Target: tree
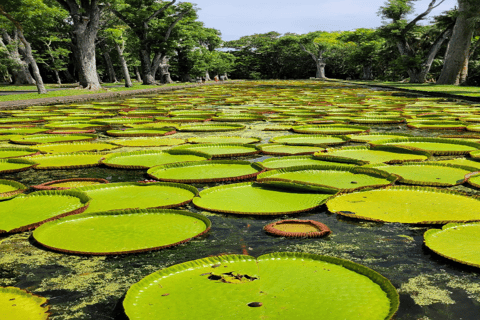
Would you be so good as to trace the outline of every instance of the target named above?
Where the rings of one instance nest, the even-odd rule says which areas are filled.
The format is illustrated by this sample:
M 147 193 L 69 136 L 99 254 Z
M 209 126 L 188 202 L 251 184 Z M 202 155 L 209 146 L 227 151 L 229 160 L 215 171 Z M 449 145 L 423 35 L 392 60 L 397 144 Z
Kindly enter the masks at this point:
M 435 57 L 441 48 L 443 43 L 450 35 L 454 25 L 449 25 L 445 28 L 434 38 L 429 37 L 425 38 L 423 35 L 427 29 L 417 25 L 418 22 L 426 18 L 430 13 L 434 9 L 440 5 L 446 0 L 441 0 L 437 5 L 437 0 L 431 0 L 426 10 L 417 16 L 409 22 L 406 20 L 407 15 L 413 12 L 413 2 L 416 0 L 388 0 L 384 6 L 380 7 L 379 14 L 385 19 L 392 19 L 391 23 L 380 28 L 380 34 L 387 40 L 395 43 L 401 56 L 401 61 L 407 72 L 410 78 L 410 83 L 421 83 L 425 82 Z
M 458 0 L 458 15 L 453 30 L 452 36 L 448 44 L 443 68 L 437 83 L 442 84 L 450 84 L 457 85 L 465 83 L 468 73 L 468 65 L 470 54 L 470 49 L 475 29 L 474 26 L 478 22 L 480 15 L 480 0 Z
M 109 28 L 104 31 L 108 40 L 113 43 L 118 54 L 124 77 L 125 81 L 125 87 L 132 87 L 132 84 L 126 61 L 124 54 L 125 46 L 124 34 L 126 27 L 120 25 L 113 28 Z
M 53 34 L 47 34 L 49 35 L 40 38 L 39 40 L 42 41 L 45 46 L 45 51 L 42 57 L 43 62 L 48 68 L 54 72 L 57 84 L 62 84 L 59 72 L 67 70 L 66 66 L 68 62 L 64 60 L 67 59 L 70 53 L 69 49 L 59 46 L 54 46 L 58 43 L 70 42 L 69 39 L 60 39 L 57 35 Z

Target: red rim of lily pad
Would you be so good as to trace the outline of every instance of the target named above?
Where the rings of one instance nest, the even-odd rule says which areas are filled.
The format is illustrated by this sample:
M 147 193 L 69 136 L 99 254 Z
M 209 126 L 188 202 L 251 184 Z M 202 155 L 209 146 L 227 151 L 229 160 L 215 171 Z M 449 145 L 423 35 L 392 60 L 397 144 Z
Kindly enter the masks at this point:
M 54 130 L 50 130 L 43 133 L 48 134 L 83 134 L 96 133 L 96 131 L 95 129 L 91 129 L 79 130 L 72 131 L 64 130 L 66 131 L 52 129 Z M 71 129 L 69 130 L 73 130 L 75 129 Z
M 268 225 L 264 226 L 264 230 L 268 233 L 279 236 L 296 238 L 301 237 L 306 237 L 310 238 L 319 237 L 323 237 L 328 235 L 332 232 L 326 225 L 320 222 L 312 220 L 298 220 L 286 219 L 288 220 L 283 220 L 268 224 Z M 276 226 L 280 224 L 298 224 L 309 225 L 314 227 L 320 231 L 306 232 L 290 232 L 277 229 Z
M 98 182 L 104 184 L 110 183 L 109 182 L 109 181 L 105 179 L 97 178 L 72 178 L 70 179 L 66 179 L 50 181 L 42 184 L 32 186 L 32 188 L 34 188 L 38 190 L 65 190 L 70 189 L 72 188 L 60 187 L 55 187 L 49 186 L 53 184 L 62 183 L 80 181 L 87 181 Z

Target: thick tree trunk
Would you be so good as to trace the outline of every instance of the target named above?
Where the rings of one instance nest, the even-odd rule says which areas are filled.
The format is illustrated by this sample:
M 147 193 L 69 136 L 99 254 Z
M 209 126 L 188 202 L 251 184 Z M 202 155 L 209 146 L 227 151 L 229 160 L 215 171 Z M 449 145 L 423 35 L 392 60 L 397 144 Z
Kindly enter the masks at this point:
M 116 83 L 118 82 L 116 76 L 112 61 L 107 46 L 103 40 L 100 44 L 102 52 L 103 58 L 104 56 L 105 63 L 107 67 L 108 81 L 110 83 Z
M 150 50 L 143 48 L 140 51 L 140 55 L 142 74 L 141 72 L 142 80 L 142 84 L 145 85 L 150 85 L 155 84 L 155 80 L 153 74 L 151 65 L 150 60 Z
M 368 65 L 363 65 L 363 69 L 362 80 L 372 80 L 374 79 L 373 74 L 373 66 L 370 64 L 366 64 Z
M 132 87 L 132 84 L 127 64 L 123 55 L 123 50 L 118 43 L 115 43 L 115 46 L 118 53 L 120 62 L 124 76 L 125 82 L 125 87 Z
M 14 80 L 14 85 L 31 84 L 35 84 L 35 81 L 31 75 L 28 66 L 27 62 L 23 60 L 19 52 L 19 48 L 18 45 L 19 43 L 17 31 L 15 28 L 13 38 L 4 29 L 0 29 L 2 33 L 3 40 L 0 39 L 0 44 L 5 50 L 9 57 L 17 65 L 10 70 Z M 10 47 L 8 49 L 4 43 L 3 39 Z
M 68 83 L 75 83 L 76 81 L 75 79 L 69 71 L 70 70 L 66 69 L 62 71 L 65 76 L 67 84 Z
M 228 77 L 227 73 L 224 73 L 224 80 L 229 80 Z
M 79 78 L 80 86 L 87 89 L 93 90 L 97 90 L 101 89 L 101 87 L 97 73 L 96 64 L 95 50 L 95 46 L 94 42 L 95 38 L 90 35 L 86 34 L 76 34 L 76 55 L 79 59 L 78 64 L 80 68 L 78 71 L 79 73 Z
M 170 75 L 169 70 L 169 63 L 168 65 L 169 59 L 164 55 L 163 54 L 159 64 L 159 67 L 161 79 L 161 83 L 164 84 L 172 83 L 173 82 Z
M 207 70 L 205 74 L 205 80 L 207 81 L 211 81 L 210 74 L 209 76 L 209 71 Z
M 141 75 L 137 66 L 134 66 L 134 70 L 136 75 L 137 81 L 142 82 L 142 80 Z
M 25 56 L 25 60 L 31 65 L 37 88 L 37 90 L 39 94 L 43 94 L 47 93 L 37 64 L 32 52 L 31 46 L 30 44 L 25 38 L 22 31 L 18 30 L 18 34 L 19 38 L 24 46 Z
M 466 80 L 466 73 L 468 70 L 468 58 L 474 29 L 471 25 L 470 18 L 472 17 L 472 13 L 475 9 L 471 3 L 467 0 L 458 0 L 458 10 L 459 14 L 455 23 L 452 36 L 446 51 L 444 64 L 439 78 L 436 84 L 449 84 L 458 85 Z
M 317 59 L 316 62 L 316 78 L 319 79 L 325 79 L 325 68 L 326 64 L 323 61 L 323 59 Z

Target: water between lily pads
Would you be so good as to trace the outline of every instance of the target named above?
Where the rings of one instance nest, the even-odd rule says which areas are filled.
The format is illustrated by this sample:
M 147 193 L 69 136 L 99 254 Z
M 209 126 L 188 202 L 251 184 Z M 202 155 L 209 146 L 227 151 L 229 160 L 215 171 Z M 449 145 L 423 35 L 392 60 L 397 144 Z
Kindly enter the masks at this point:
M 214 226 L 206 236 L 174 248 L 141 254 L 101 257 L 91 257 L 60 254 L 37 247 L 31 242 L 31 231 L 6 237 L 0 237 L 0 286 L 14 286 L 29 290 L 46 297 L 50 300 L 52 319 L 124 319 L 120 307 L 123 296 L 130 286 L 152 272 L 178 263 L 220 254 L 238 254 L 247 253 L 255 257 L 267 253 L 283 251 L 303 252 L 334 256 L 362 264 L 380 273 L 391 281 L 400 293 L 401 303 L 396 319 L 407 320 L 443 320 L 451 319 L 478 320 L 480 316 L 480 269 L 470 268 L 449 261 L 431 253 L 423 244 L 423 234 L 431 226 L 419 226 L 377 223 L 345 218 L 327 212 L 326 207 L 322 206 L 310 212 L 288 216 L 264 217 L 254 217 L 216 214 L 198 210 L 189 204 L 185 209 L 207 215 Z M 78 177 L 104 178 L 112 182 L 135 181 L 147 179 L 146 170 L 125 170 L 98 167 L 74 170 L 30 170 L 18 173 L 2 175 L 2 179 L 12 179 L 27 185 L 38 184 L 53 180 Z M 319 221 L 327 225 L 333 232 L 329 237 L 320 239 L 292 239 L 269 236 L 262 229 L 264 225 L 277 220 L 294 217 Z M 247 124 L 247 130 L 232 132 L 224 135 L 261 137 L 265 144 L 271 137 L 292 134 L 285 131 L 262 131 L 262 128 L 273 123 L 254 122 Z M 402 125 L 370 125 L 373 132 L 407 133 L 421 136 L 437 136 L 446 132 L 425 130 L 412 130 Z M 180 138 L 215 135 L 215 133 L 178 133 L 171 137 Z M 464 186 L 449 188 L 474 194 L 480 194 L 477 190 Z M 236 159 L 259 161 L 272 156 L 250 156 Z M 201 190 L 205 186 L 211 187 L 216 184 L 194 185 Z M 116 151 L 140 150 L 140 148 L 124 148 Z M 109 139 L 104 133 L 100 133 L 100 139 Z

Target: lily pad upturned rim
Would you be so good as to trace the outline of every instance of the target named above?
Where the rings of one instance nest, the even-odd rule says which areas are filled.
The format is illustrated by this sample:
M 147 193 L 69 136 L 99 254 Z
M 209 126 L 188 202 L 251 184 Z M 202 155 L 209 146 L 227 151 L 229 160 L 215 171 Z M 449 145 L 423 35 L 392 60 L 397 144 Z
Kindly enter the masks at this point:
M 304 260 L 306 259 L 317 260 L 337 265 L 366 277 L 379 286 L 386 294 L 388 300 L 390 300 L 390 306 L 389 311 L 384 320 L 390 320 L 397 312 L 400 304 L 400 300 L 398 292 L 388 279 L 377 272 L 364 266 L 351 261 L 329 256 L 295 252 L 276 252 L 263 255 L 255 259 L 256 261 L 263 260 L 273 260 L 289 258 Z M 153 282 L 182 270 L 185 270 L 205 265 L 216 265 L 223 262 L 243 261 L 249 259 L 254 259 L 253 257 L 244 255 L 222 255 L 224 256 L 211 257 L 189 261 L 162 269 L 147 276 L 129 288 L 123 301 L 123 306 L 128 317 L 132 319 L 141 319 L 135 315 L 131 307 L 136 305 L 135 295 Z
M 174 138 L 152 137 L 137 137 L 139 138 L 127 139 L 121 139 L 109 141 L 112 144 L 116 145 L 120 147 L 150 147 L 169 146 L 175 146 L 183 144 L 187 143 L 186 142 L 186 140 L 181 138 Z M 158 139 L 159 140 L 163 139 L 163 140 L 167 139 L 176 140 L 180 142 L 178 143 L 172 144 L 158 145 L 145 143 L 144 145 L 138 146 L 133 146 L 123 142 L 127 142 L 131 141 L 132 142 L 144 140 L 146 141 L 150 140 L 153 141 Z
M 40 163 L 35 162 L 36 158 L 32 158 L 37 165 L 33 168 L 36 170 L 52 170 L 71 169 L 75 169 L 91 167 L 95 167 L 100 165 L 100 160 L 102 155 L 107 155 L 107 152 L 76 152 L 74 153 L 64 153 L 46 154 L 42 154 L 35 157 L 39 157 L 38 158 L 42 157 L 46 158 L 67 157 L 71 157 L 75 156 L 79 157 L 84 156 L 98 156 L 98 161 L 93 163 L 80 164 L 74 165 L 69 165 L 68 163 L 64 165 L 54 166 L 50 165 L 44 166 Z
M 46 190 L 34 192 L 26 195 L 25 194 L 17 196 L 15 199 L 6 201 L 13 201 L 21 197 L 34 197 L 43 196 L 60 195 L 64 195 L 78 198 L 82 206 L 76 209 L 51 217 L 47 219 L 23 226 L 9 230 L 0 230 L 0 234 L 9 234 L 22 232 L 27 231 L 34 229 L 43 224 L 47 222 L 55 220 L 66 216 L 78 214 L 84 212 L 88 207 L 91 199 L 88 195 L 80 191 L 76 190 Z
M 307 165 L 303 166 L 295 166 L 279 169 L 266 171 L 257 177 L 257 183 L 276 186 L 277 187 L 288 189 L 290 188 L 308 191 L 317 191 L 329 193 L 335 193 L 340 192 L 345 193 L 363 190 L 367 190 L 389 186 L 395 183 L 400 178 L 397 176 L 377 169 L 365 167 L 355 167 L 328 165 Z M 340 171 L 344 171 L 361 174 L 372 175 L 372 176 L 388 180 L 390 184 L 384 184 L 361 186 L 354 188 L 344 189 L 338 188 L 334 186 L 324 185 L 317 183 L 278 178 L 269 178 L 269 176 L 278 174 L 299 171 L 303 171 L 306 170 L 317 170 Z
M 426 156 L 428 159 L 415 161 L 411 159 L 403 160 L 392 160 L 382 163 L 393 164 L 397 164 L 407 162 L 420 162 L 432 159 L 432 155 L 430 153 L 423 151 L 400 148 L 395 146 L 388 146 L 380 145 L 372 147 L 368 146 L 362 146 L 344 147 L 337 149 L 331 148 L 327 149 L 323 152 L 319 152 L 314 154 L 315 158 L 327 161 L 337 162 L 341 162 L 350 163 L 358 165 L 363 165 L 370 164 L 370 162 L 365 160 L 359 160 L 357 159 L 327 154 L 325 152 L 334 151 L 347 150 L 365 150 L 393 152 L 420 155 Z
M 372 190 L 366 190 L 357 192 L 357 193 L 387 190 L 396 190 L 419 191 L 424 191 L 440 193 L 456 195 L 474 199 L 480 202 L 480 196 L 471 196 L 463 192 L 446 189 L 432 187 L 416 186 L 388 186 L 388 187 Z M 347 211 L 333 211 L 329 208 L 327 203 L 328 211 L 343 216 L 350 218 L 379 222 L 384 223 L 397 223 L 420 224 L 422 225 L 427 224 L 445 224 L 454 222 L 455 223 L 463 223 L 472 222 L 478 220 L 464 220 L 454 221 L 450 220 L 440 221 L 429 221 L 407 222 L 391 222 L 379 219 L 362 216 L 357 215 Z M 330 198 L 329 200 L 332 200 L 338 197 L 354 194 L 355 193 L 338 193 Z
M 135 209 L 117 210 L 98 212 L 88 213 L 60 218 L 43 225 L 34 231 L 33 236 L 38 243 L 47 248 L 56 251 L 73 254 L 88 255 L 117 255 L 133 253 L 138 253 L 154 251 L 172 247 L 188 242 L 209 232 L 211 228 L 212 223 L 206 216 L 188 211 L 184 210 L 162 209 L 148 208 L 150 209 Z M 179 214 L 196 218 L 205 223 L 206 229 L 200 233 L 180 241 L 166 245 L 132 250 L 109 252 L 96 252 L 76 251 L 50 246 L 38 240 L 35 234 L 37 234 L 45 229 L 60 223 L 63 223 L 67 221 L 89 218 L 94 218 L 98 216 L 113 216 L 133 214 L 161 214 L 164 213 L 170 213 Z
M 73 142 L 86 141 L 95 140 L 98 138 L 96 134 L 79 134 L 75 136 L 80 136 L 86 138 L 84 139 L 62 140 L 58 141 L 58 142 L 54 141 L 50 141 L 46 143 L 39 142 L 33 141 L 26 141 L 22 139 L 10 139 L 11 142 L 17 144 L 22 144 L 26 145 L 49 144 L 60 143 Z M 45 136 L 52 137 L 58 136 L 61 137 L 65 137 L 65 135 L 46 134 L 42 134 Z M 31 135 L 22 138 L 27 138 L 34 139 L 36 135 Z M 67 134 L 67 137 L 71 138 L 72 135 L 68 136 Z
M 437 138 L 421 137 L 413 137 L 409 138 L 378 140 L 380 141 L 369 142 L 370 145 L 375 146 L 386 145 L 386 144 L 400 148 L 419 151 L 422 151 L 430 153 L 433 155 L 444 155 L 442 156 L 451 155 L 464 155 L 477 150 L 463 151 L 443 151 L 441 150 L 431 151 L 416 147 L 408 145 L 402 145 L 402 142 L 425 142 L 450 144 L 467 146 L 473 148 L 480 149 L 480 143 L 478 143 L 467 141 L 463 141 L 452 139 Z
M 87 181 L 98 182 L 104 184 L 108 184 L 109 182 L 108 180 L 99 178 L 72 178 L 68 179 L 54 180 L 37 185 L 33 185 L 32 188 L 39 190 L 66 190 L 71 189 L 73 188 L 57 187 L 52 187 L 49 185 L 60 183 L 70 182 L 81 181 Z
M 277 221 L 264 226 L 263 230 L 270 234 L 277 235 L 275 236 L 290 237 L 294 238 L 301 237 L 305 237 L 309 238 L 322 237 L 329 235 L 332 231 L 326 225 L 320 222 L 313 220 L 301 220 L 287 219 L 285 220 Z M 280 230 L 275 228 L 275 226 L 282 223 L 305 224 L 312 224 L 320 230 L 316 232 L 289 232 Z
M 238 152 L 234 153 L 224 154 L 208 154 L 210 157 L 215 158 L 236 157 L 239 156 L 247 156 L 257 154 L 261 151 L 255 146 L 251 144 L 233 144 L 227 143 L 223 144 L 199 144 L 183 145 L 175 147 L 168 151 L 177 150 L 192 150 L 198 152 L 207 153 L 202 151 L 196 151 L 195 148 L 218 147 L 243 147 L 252 150 L 248 151 L 239 153 Z
M 192 150 L 188 150 L 170 149 L 168 150 L 144 150 L 127 152 L 109 153 L 105 157 L 101 158 L 99 163 L 110 167 L 124 169 L 140 170 L 141 169 L 149 169 L 150 167 L 138 165 L 126 165 L 111 163 L 108 162 L 108 160 L 113 158 L 139 155 L 156 154 L 182 155 L 189 155 L 201 157 L 205 158 L 205 160 L 212 160 L 212 155 L 200 151 Z
M 415 185 L 431 186 L 440 187 L 448 187 L 462 184 L 466 182 L 469 174 L 466 174 L 462 180 L 459 180 L 454 184 L 438 182 L 427 182 L 419 180 L 406 179 L 402 177 L 402 176 L 398 174 L 392 173 L 392 175 L 397 176 L 400 183 Z M 433 166 L 453 168 L 466 170 L 472 173 L 478 171 L 479 169 L 462 165 L 458 165 L 445 163 L 439 163 L 432 161 L 428 161 L 426 162 L 406 162 L 401 164 L 401 166 Z M 374 168 L 385 167 L 385 164 L 373 164 L 365 167 Z
M 9 199 L 21 193 L 25 192 L 28 188 L 28 187 L 16 181 L 3 179 L 0 179 L 0 184 L 3 185 L 8 185 L 18 189 L 1 193 L 0 194 L 0 200 L 4 200 Z
M 97 144 L 101 144 L 110 145 L 111 147 L 112 148 L 104 149 L 94 149 L 88 150 L 72 151 L 68 151 L 66 152 L 71 153 L 96 152 L 109 151 L 121 148 L 121 146 L 119 146 L 107 141 L 100 141 L 94 142 L 84 141 L 81 141 L 77 142 L 71 142 L 47 144 L 43 144 L 37 145 L 37 146 L 42 154 L 48 154 L 67 153 L 65 152 L 55 152 L 51 153 L 43 150 L 50 147 L 58 147 L 62 145 L 62 144 L 67 146 L 66 147 L 70 146 L 85 145 L 85 146 Z
M 377 133 L 379 132 L 375 133 L 357 134 L 346 135 L 352 142 L 368 143 L 368 141 L 362 140 L 356 138 L 360 138 L 363 136 L 377 136 L 387 135 L 407 137 L 413 137 L 413 135 L 400 133 L 387 133 L 389 132 L 383 133 Z
M 165 130 L 161 130 L 161 128 L 140 128 L 134 128 L 136 129 L 132 129 L 137 131 L 137 133 L 129 133 L 127 128 L 125 131 L 119 130 L 110 130 L 106 131 L 106 134 L 110 136 L 119 137 L 146 137 L 163 136 L 172 135 L 176 133 L 176 130 L 171 130 L 171 128 L 169 128 Z M 140 133 L 138 131 L 144 131 Z
M 341 135 L 356 134 L 354 133 L 368 132 L 370 131 L 370 127 L 363 126 L 343 125 L 337 125 L 334 124 L 330 125 L 313 125 L 293 126 L 292 129 L 293 131 L 299 133 L 312 134 Z M 307 128 L 320 128 L 324 129 L 333 128 L 343 128 L 350 129 L 352 130 L 347 130 L 343 132 L 339 132 L 334 130 L 330 131 L 322 131 L 314 132 L 307 130 L 304 129 Z
M 257 164 L 248 161 L 236 160 L 209 160 L 211 161 L 185 162 L 168 164 L 151 167 L 146 173 L 152 178 L 161 181 L 171 182 L 186 183 L 209 183 L 216 182 L 237 181 L 250 179 L 255 177 L 266 170 Z M 160 178 L 154 175 L 154 171 L 161 169 L 177 168 L 186 167 L 199 167 L 209 165 L 213 165 L 216 164 L 230 164 L 249 165 L 258 171 L 257 172 L 245 175 L 229 177 L 220 178 L 200 179 L 170 179 Z
M 403 123 L 405 122 L 405 118 L 401 117 L 391 118 L 384 117 L 386 118 L 378 117 L 351 117 L 350 120 L 351 123 L 368 124 L 386 124 Z
M 465 178 L 467 183 L 472 186 L 476 188 L 480 188 L 480 183 L 473 182 L 472 179 L 480 177 L 480 169 L 477 169 L 476 171 L 466 175 Z
M 462 264 L 480 268 L 480 263 L 474 263 L 459 259 L 452 257 L 447 254 L 442 252 L 436 248 L 432 248 L 428 243 L 430 238 L 434 236 L 435 234 L 440 233 L 447 229 L 459 227 L 472 225 L 480 227 L 480 222 L 467 222 L 465 223 L 449 223 L 443 226 L 442 225 L 442 229 L 431 229 L 427 230 L 424 234 L 424 244 L 428 249 L 445 258 Z
M 16 158 L 12 159 L 0 159 L 0 164 L 5 162 L 9 163 L 28 164 L 29 166 L 24 167 L 16 169 L 3 170 L 2 171 L 0 167 L 0 173 L 4 174 L 5 173 L 11 173 L 23 171 L 27 170 L 34 167 L 38 165 L 38 164 L 33 161 L 20 158 Z
M 286 151 L 285 152 L 277 151 L 267 151 L 263 149 L 266 148 L 273 146 L 288 148 L 299 147 L 321 148 L 324 149 L 328 147 L 324 145 L 306 146 L 300 146 L 288 145 L 280 143 L 268 143 L 266 144 L 257 145 L 257 149 L 263 154 L 270 155 L 289 156 L 293 156 L 293 155 L 297 156 L 304 155 L 312 155 L 316 153 L 322 151 L 304 151 L 296 153 L 290 153 Z
M 43 132 L 46 134 L 59 134 L 63 135 L 74 134 L 91 134 L 96 133 L 96 130 L 94 129 L 77 129 L 79 130 L 73 129 L 67 129 L 64 131 L 60 131 L 60 129 L 54 129 Z M 72 130 L 73 131 L 68 131 L 68 130 Z
M 326 145 L 330 146 L 344 144 L 351 139 L 344 135 L 326 135 L 314 134 L 310 134 L 303 137 L 307 139 L 320 138 L 337 138 L 343 141 L 333 142 L 316 143 L 312 142 L 301 142 L 287 141 L 295 138 L 302 138 L 302 136 L 296 135 L 292 135 L 280 136 L 272 138 L 270 142 L 283 144 L 287 145 L 310 146 L 326 146 Z
M 48 320 L 52 314 L 50 311 L 51 306 L 47 303 L 50 301 L 46 298 L 42 296 L 38 295 L 26 290 L 20 288 L 9 286 L 5 287 L 0 287 L 0 294 L 3 293 L 13 293 L 24 296 L 27 296 L 32 299 L 35 299 L 39 306 L 39 308 L 43 309 L 43 314 L 39 314 L 39 316 L 36 320 Z M 32 318 L 31 320 L 35 320 L 35 319 Z
M 188 138 L 187 141 L 188 143 L 197 144 L 206 144 L 202 142 L 197 141 L 200 139 L 205 139 L 209 138 L 214 139 L 214 138 L 218 139 L 237 138 L 246 139 L 250 139 L 254 140 L 254 141 L 243 143 L 241 144 L 254 144 L 259 142 L 263 139 L 259 137 L 250 137 L 232 136 L 211 136 L 207 137 L 198 137 Z M 208 142 L 206 143 L 210 144 L 212 143 Z
M 8 147 L 4 148 L 0 147 L 0 152 L 3 151 L 22 151 L 31 152 L 31 154 L 22 155 L 10 157 L 4 157 L 1 159 L 10 159 L 26 157 L 30 156 L 39 155 L 40 153 L 41 152 L 37 149 L 27 148 L 22 148 Z
M 214 132 L 231 131 L 235 131 L 242 130 L 246 128 L 246 126 L 241 124 L 235 123 L 212 123 L 214 124 L 207 123 L 207 124 L 185 125 L 178 128 L 178 131 L 189 132 Z M 214 128 L 212 127 L 216 127 L 216 129 Z

